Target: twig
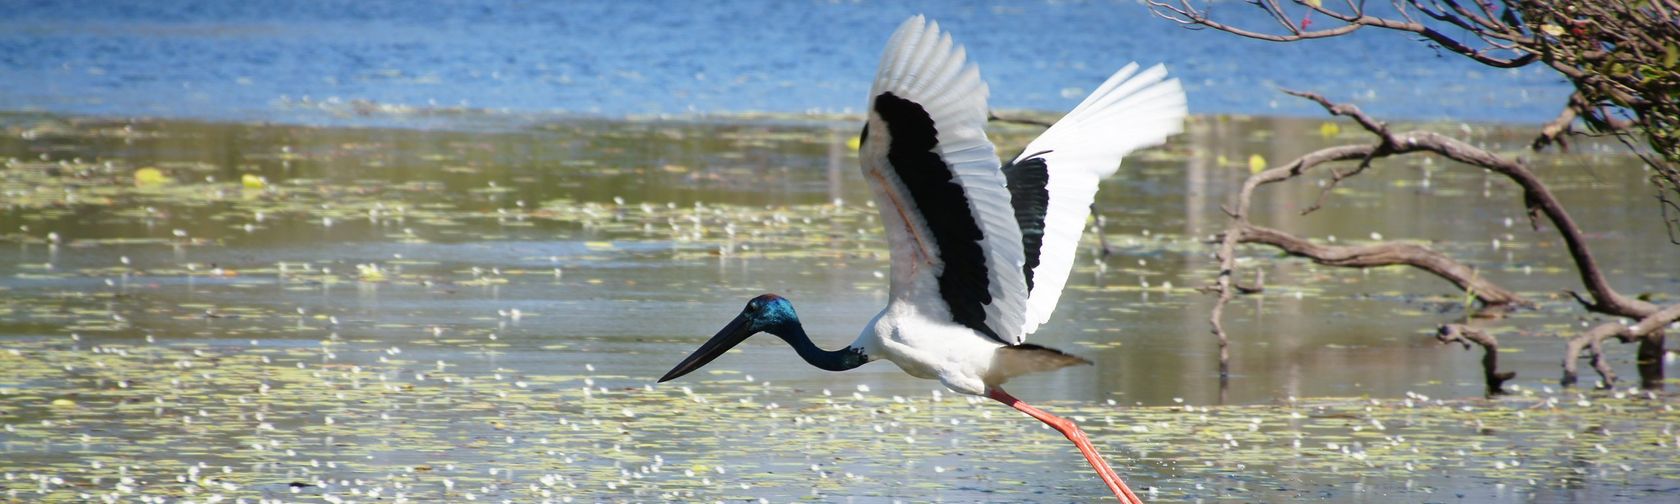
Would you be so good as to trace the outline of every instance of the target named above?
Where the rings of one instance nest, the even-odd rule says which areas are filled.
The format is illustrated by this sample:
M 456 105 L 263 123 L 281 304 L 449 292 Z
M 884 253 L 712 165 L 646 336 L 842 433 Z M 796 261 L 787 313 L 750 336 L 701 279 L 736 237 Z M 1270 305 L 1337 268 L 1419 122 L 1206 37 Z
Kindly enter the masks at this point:
M 1387 141 L 1392 139 L 1386 124 L 1370 117 L 1355 105 L 1351 104 L 1339 104 L 1331 102 L 1320 94 L 1286 89 L 1280 91 L 1290 95 L 1307 99 L 1316 103 L 1333 115 L 1352 118 L 1365 129 L 1375 134 L 1381 139 Z
M 1263 293 L 1265 289 L 1264 284 L 1264 277 L 1265 269 L 1256 270 L 1255 281 L 1252 285 L 1245 285 L 1238 283 L 1234 284 L 1234 287 L 1239 294 L 1250 295 Z
M 1337 187 L 1341 181 L 1364 172 L 1370 166 L 1370 162 L 1381 149 L 1373 149 L 1352 171 L 1345 173 L 1331 169 L 1331 180 L 1322 186 L 1313 203 L 1298 214 L 1304 216 L 1320 209 L 1328 195 Z
M 997 122 L 1044 127 L 1047 128 L 1053 125 L 1053 122 L 1027 118 L 1013 117 L 1004 117 L 988 112 L 988 122 Z
M 1659 190 L 1657 197 L 1661 211 L 1661 216 L 1668 239 L 1672 244 L 1680 245 L 1680 205 L 1669 199 L 1666 193 Z M 1670 216 L 1671 208 L 1675 215 Z

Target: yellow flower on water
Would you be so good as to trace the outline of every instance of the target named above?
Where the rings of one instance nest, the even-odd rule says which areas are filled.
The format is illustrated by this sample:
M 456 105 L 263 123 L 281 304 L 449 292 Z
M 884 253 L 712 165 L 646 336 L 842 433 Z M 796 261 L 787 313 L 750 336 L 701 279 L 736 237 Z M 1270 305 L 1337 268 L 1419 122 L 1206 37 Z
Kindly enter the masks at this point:
M 145 167 L 135 171 L 133 176 L 136 185 L 141 187 L 165 185 L 174 182 L 160 170 L 152 167 Z
M 377 265 L 367 264 L 359 264 L 357 267 L 359 280 L 366 282 L 382 282 L 387 279 L 387 275 Z
M 1332 138 L 1337 136 L 1340 134 L 1341 130 L 1340 126 L 1333 122 L 1323 122 L 1320 127 L 1320 133 L 1323 138 Z
M 1252 154 L 1249 159 L 1249 166 L 1251 173 L 1259 173 L 1267 168 L 1267 162 L 1265 158 L 1259 154 Z
M 252 174 L 244 174 L 241 179 L 243 187 L 250 189 L 261 189 L 266 187 L 268 183 L 265 177 Z

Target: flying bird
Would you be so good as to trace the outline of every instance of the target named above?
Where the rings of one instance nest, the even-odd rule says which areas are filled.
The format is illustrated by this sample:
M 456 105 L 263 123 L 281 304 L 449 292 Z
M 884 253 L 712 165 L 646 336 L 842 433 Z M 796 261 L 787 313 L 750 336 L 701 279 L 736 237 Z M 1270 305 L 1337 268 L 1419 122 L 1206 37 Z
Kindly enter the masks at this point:
M 1073 422 L 1037 409 L 1008 394 L 1001 386 L 1013 377 L 1092 362 L 1083 358 L 1024 340 L 1051 316 L 1071 269 L 1100 179 L 1116 172 L 1123 156 L 1137 149 L 1158 145 L 1182 130 L 1187 110 L 1183 87 L 1159 65 L 1141 71 L 1135 63 L 1122 68 L 1006 164 L 1001 162 L 983 130 L 989 116 L 987 87 L 976 65 L 966 62 L 966 49 L 919 14 L 903 22 L 889 39 L 871 90 L 859 151 L 863 174 L 877 203 L 891 250 L 890 300 L 850 345 L 838 350 L 819 349 L 806 334 L 789 299 L 770 293 L 751 299 L 736 318 L 658 381 L 671 381 L 705 365 L 756 333 L 769 333 L 787 342 L 808 364 L 830 371 L 846 371 L 876 360 L 888 360 L 913 377 L 938 380 L 955 392 L 992 398 L 1050 425 L 1071 440 L 1120 501 L 1141 503 Z

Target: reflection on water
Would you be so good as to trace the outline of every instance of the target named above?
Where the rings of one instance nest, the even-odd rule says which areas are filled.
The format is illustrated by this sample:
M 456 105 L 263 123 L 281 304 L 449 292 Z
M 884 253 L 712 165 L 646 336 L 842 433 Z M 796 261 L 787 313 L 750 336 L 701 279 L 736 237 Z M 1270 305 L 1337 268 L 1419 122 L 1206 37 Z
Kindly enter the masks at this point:
M 379 371 L 382 381 L 427 372 L 467 380 L 527 380 L 555 393 L 576 390 L 579 375 L 603 394 L 642 389 L 729 318 L 753 294 L 777 291 L 794 301 L 814 339 L 827 348 L 845 344 L 885 300 L 887 256 L 851 149 L 853 125 L 847 121 L 567 122 L 496 133 L 81 120 L 11 115 L 0 143 L 5 203 L 0 228 L 0 340 L 35 353 L 71 343 L 82 349 L 156 344 L 166 353 L 206 347 L 232 364 L 260 357 L 343 372 L 352 367 Z M 1312 148 L 1359 137 L 1324 138 L 1319 120 L 1203 117 L 1170 146 L 1134 158 L 1098 193 L 1109 257 L 1083 252 L 1057 314 L 1032 340 L 1088 357 L 1097 365 L 1019 379 L 1010 390 L 1027 399 L 1172 407 L 1218 402 L 1216 343 L 1206 330 L 1210 298 L 1195 290 L 1212 279 L 1211 248 L 1203 243 L 1226 223 L 1219 207 L 1246 175 L 1251 155 L 1279 163 Z M 1265 272 L 1266 294 L 1239 298 L 1226 315 L 1235 346 L 1229 404 L 1269 404 L 1292 397 L 1457 398 L 1481 394 L 1478 355 L 1434 343 L 1432 327 L 1463 317 L 1461 295 L 1445 282 L 1402 269 L 1336 270 L 1278 258 L 1271 250 L 1248 249 L 1243 270 Z M 1562 339 L 1589 323 L 1558 290 L 1575 285 L 1561 242 L 1550 231 L 1528 229 L 1517 190 L 1497 177 L 1419 158 L 1382 163 L 1379 170 L 1345 182 L 1322 211 L 1299 217 L 1319 190 L 1309 182 L 1268 189 L 1254 207 L 1257 221 L 1316 239 L 1356 243 L 1376 238 L 1427 241 L 1541 304 L 1488 326 L 1501 337 L 1503 366 L 1519 373 L 1511 388 L 1545 397 L 1557 378 Z M 1680 247 L 1668 246 L 1650 206 L 1623 196 L 1646 193 L 1637 162 L 1586 144 L 1572 155 L 1535 155 L 1534 165 L 1586 230 L 1617 287 L 1629 293 L 1680 291 L 1672 272 L 1650 266 L 1680 263 Z M 872 397 L 928 397 L 939 386 L 879 364 L 836 375 L 810 369 L 774 339 L 761 338 L 720 359 L 685 385 L 710 393 L 763 386 L 753 400 L 789 407 L 868 388 Z M 1521 133 L 1451 128 L 1452 134 L 1515 152 L 1527 141 Z M 1144 471 L 1179 496 L 1197 495 L 1170 458 Z M 1059 472 L 1056 495 L 1079 499 L 1102 486 Z M 299 385 L 300 377 L 264 373 L 206 378 L 217 391 L 248 378 Z M 1036 130 L 1002 126 L 995 138 L 1005 153 L 1019 148 Z M 1488 498 L 1517 499 L 1480 482 L 1428 481 Z M 458 405 L 478 404 L 497 392 L 467 388 L 447 396 Z M 27 394 L 53 379 L 44 375 L 0 385 Z M 1632 349 L 1613 348 L 1619 373 L 1632 376 Z M 901 436 L 945 436 L 939 423 L 911 428 Z M 866 467 L 874 480 L 907 480 L 894 470 Z M 683 397 L 666 386 L 643 409 Z M 884 494 L 933 499 L 911 485 Z M 999 469 L 1002 480 L 1053 476 Z M 581 450 L 601 457 L 613 442 L 598 440 Z M 556 404 L 534 400 L 519 407 L 543 410 Z M 740 495 L 788 495 L 784 489 Z

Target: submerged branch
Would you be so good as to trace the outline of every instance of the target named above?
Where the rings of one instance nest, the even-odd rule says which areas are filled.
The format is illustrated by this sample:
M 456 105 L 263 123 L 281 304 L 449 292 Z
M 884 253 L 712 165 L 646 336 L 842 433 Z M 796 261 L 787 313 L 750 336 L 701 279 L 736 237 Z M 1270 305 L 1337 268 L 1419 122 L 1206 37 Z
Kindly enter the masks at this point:
M 1462 324 L 1448 324 L 1438 327 L 1436 338 L 1443 343 L 1461 343 L 1467 351 L 1473 343 L 1484 349 L 1482 363 L 1485 383 L 1487 392 L 1490 396 L 1504 394 L 1503 384 L 1517 376 L 1515 371 L 1498 372 L 1498 343 L 1495 336 L 1478 329 Z
M 1564 386 L 1572 386 L 1578 382 L 1577 363 L 1582 351 L 1589 348 L 1593 349 L 1593 366 L 1602 378 L 1601 387 L 1612 387 L 1616 379 L 1615 374 L 1611 371 L 1601 346 L 1604 341 L 1614 338 L 1624 343 L 1629 343 L 1645 338 L 1660 338 L 1664 327 L 1680 319 L 1680 304 L 1674 304 L 1652 313 L 1632 324 L 1625 324 L 1619 321 L 1605 322 L 1591 328 L 1587 331 L 1570 339 L 1566 346 L 1563 362 L 1563 376 L 1561 382 Z

